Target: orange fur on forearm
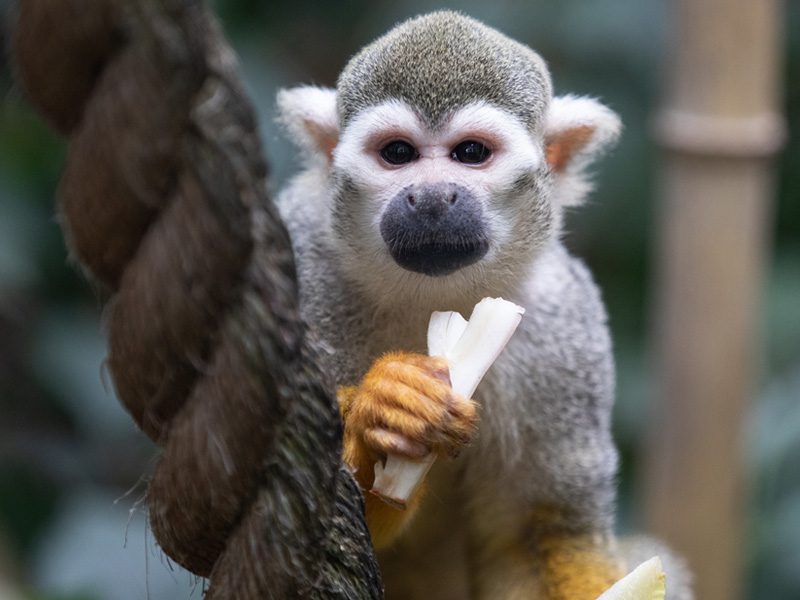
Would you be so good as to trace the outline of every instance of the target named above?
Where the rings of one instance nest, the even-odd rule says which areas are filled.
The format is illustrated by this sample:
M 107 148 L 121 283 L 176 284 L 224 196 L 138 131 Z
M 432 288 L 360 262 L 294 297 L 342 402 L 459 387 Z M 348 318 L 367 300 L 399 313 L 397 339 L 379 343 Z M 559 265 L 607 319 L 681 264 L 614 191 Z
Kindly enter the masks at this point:
M 337 389 L 337 400 L 339 407 L 341 417 L 344 420 L 349 409 L 352 403 L 353 398 L 358 390 L 358 386 L 339 386 Z
M 387 546 L 404 529 L 416 511 L 423 494 L 423 486 L 419 487 L 403 511 L 388 506 L 367 492 L 372 486 L 374 478 L 374 465 L 388 454 L 423 455 L 430 451 L 444 455 L 455 455 L 474 436 L 478 411 L 474 403 L 455 394 L 451 387 L 446 359 L 405 352 L 390 352 L 375 361 L 358 386 L 339 387 L 337 395 L 344 424 L 343 459 L 352 470 L 365 495 L 366 516 L 375 547 Z
M 364 494 L 366 518 L 373 544 L 377 548 L 385 547 L 395 540 L 414 515 L 424 493 L 424 485 L 420 487 L 410 499 L 406 510 L 396 510 L 368 492 L 372 486 L 374 477 L 374 464 L 382 458 L 370 451 L 357 433 L 373 423 L 357 423 L 350 420 L 363 418 L 364 412 L 357 412 L 353 415 L 350 410 L 354 399 L 359 390 L 359 386 L 343 386 L 337 389 L 337 398 L 345 427 L 342 459 L 351 469 Z M 367 376 L 380 377 L 381 373 L 373 373 L 374 367 Z M 378 370 L 383 369 L 383 365 L 377 364 Z
M 425 493 L 426 486 L 424 481 L 410 498 L 404 511 L 393 508 L 371 493 L 365 494 L 365 507 L 366 519 L 374 547 L 380 549 L 387 547 L 398 537 L 410 522 L 417 510 Z

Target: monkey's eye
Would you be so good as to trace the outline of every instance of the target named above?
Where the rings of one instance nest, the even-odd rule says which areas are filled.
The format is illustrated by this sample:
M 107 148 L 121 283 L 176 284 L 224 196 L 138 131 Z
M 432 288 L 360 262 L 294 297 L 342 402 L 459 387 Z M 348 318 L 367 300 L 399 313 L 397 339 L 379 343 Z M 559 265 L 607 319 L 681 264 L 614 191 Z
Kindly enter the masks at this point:
M 459 162 L 467 164 L 479 164 L 488 159 L 491 154 L 491 150 L 481 143 L 473 140 L 467 140 L 457 145 L 451 152 L 451 158 Z
M 381 157 L 387 162 L 393 165 L 399 165 L 408 163 L 415 159 L 419 156 L 417 150 L 412 146 L 406 142 L 397 140 L 390 142 L 380 150 Z

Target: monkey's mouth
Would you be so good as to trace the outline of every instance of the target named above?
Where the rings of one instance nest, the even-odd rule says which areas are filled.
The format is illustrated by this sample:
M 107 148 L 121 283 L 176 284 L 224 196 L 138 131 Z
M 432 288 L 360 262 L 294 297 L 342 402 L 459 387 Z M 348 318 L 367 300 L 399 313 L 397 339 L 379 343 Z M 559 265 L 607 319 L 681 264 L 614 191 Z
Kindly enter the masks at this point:
M 410 244 L 404 243 L 400 240 L 386 240 L 391 255 L 397 264 L 408 270 L 431 276 L 445 276 L 477 262 L 487 253 L 489 246 L 488 240 L 484 237 L 478 237 L 467 241 L 462 240 L 432 239 Z

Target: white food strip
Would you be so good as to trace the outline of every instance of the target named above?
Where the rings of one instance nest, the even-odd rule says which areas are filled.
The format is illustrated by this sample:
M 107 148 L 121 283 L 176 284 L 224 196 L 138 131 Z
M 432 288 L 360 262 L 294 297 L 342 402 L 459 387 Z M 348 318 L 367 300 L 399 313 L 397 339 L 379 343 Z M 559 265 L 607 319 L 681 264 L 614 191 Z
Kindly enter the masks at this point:
M 598 598 L 598 600 L 663 600 L 665 596 L 665 576 L 662 564 L 658 557 L 654 557 L 641 564 L 630 573 L 618 581 Z
M 448 361 L 451 384 L 454 391 L 465 398 L 471 398 L 480 381 L 506 345 L 519 324 L 524 311 L 522 307 L 501 298 L 485 298 L 476 305 L 468 322 L 456 312 L 434 312 L 431 316 L 428 329 L 428 350 L 430 356 L 444 356 Z M 423 479 L 436 459 L 434 452 L 417 460 L 388 454 L 385 465 L 376 463 L 374 482 L 371 491 L 396 508 L 405 508 L 407 502 Z

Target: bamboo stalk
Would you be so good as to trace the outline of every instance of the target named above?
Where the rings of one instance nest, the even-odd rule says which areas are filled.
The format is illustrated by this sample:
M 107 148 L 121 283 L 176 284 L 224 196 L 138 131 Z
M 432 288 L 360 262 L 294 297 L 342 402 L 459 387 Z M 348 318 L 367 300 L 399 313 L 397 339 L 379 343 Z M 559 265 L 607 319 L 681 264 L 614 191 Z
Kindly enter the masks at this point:
M 672 5 L 673 28 L 666 102 L 656 122 L 656 136 L 664 150 L 657 256 L 656 360 L 658 405 L 650 428 L 644 471 L 645 513 L 648 526 L 687 558 L 696 577 L 696 597 L 705 600 L 733 600 L 741 597 L 741 543 L 745 503 L 745 478 L 742 471 L 742 420 L 754 388 L 760 284 L 767 251 L 773 181 L 770 157 L 782 146 L 783 124 L 779 114 L 779 3 L 774 0 L 677 0 Z

